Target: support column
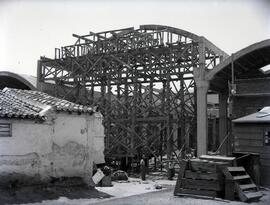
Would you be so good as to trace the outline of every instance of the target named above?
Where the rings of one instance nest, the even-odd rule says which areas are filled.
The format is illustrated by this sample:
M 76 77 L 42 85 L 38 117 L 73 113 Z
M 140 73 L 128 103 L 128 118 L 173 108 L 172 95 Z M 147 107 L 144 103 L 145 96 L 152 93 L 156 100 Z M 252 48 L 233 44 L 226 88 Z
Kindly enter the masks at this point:
M 215 115 L 212 121 L 212 151 L 215 151 L 217 148 L 217 136 L 218 138 L 217 133 L 217 131 L 216 133 L 217 129 L 217 125 L 216 127 L 217 123 L 217 119 Z
M 44 80 L 42 78 L 42 73 L 43 75 L 42 71 L 42 67 L 41 60 L 38 60 L 37 63 L 37 89 L 43 91 L 41 85 L 42 84 L 41 81 L 43 82 Z
M 208 136 L 208 127 L 207 108 L 207 94 L 209 86 L 209 82 L 207 81 L 198 81 L 196 82 L 197 90 L 197 155 L 198 157 L 202 155 L 207 154 Z
M 180 126 L 181 130 L 180 135 L 180 142 L 179 148 L 180 150 L 183 145 L 185 143 L 186 143 L 185 138 L 186 136 L 186 117 L 184 112 L 185 108 L 185 97 L 184 88 L 185 84 L 183 76 L 183 75 L 184 74 L 180 75 L 180 98 L 181 102 L 180 104 L 181 108 L 180 121 Z M 188 148 L 190 147 L 186 144 L 186 148 Z
M 227 103 L 228 95 L 225 93 L 219 93 L 219 146 L 223 141 L 225 137 L 226 137 L 228 132 L 227 117 Z M 226 155 L 227 153 L 227 145 L 226 147 L 227 142 L 226 140 L 220 149 L 220 154 L 222 155 Z
M 198 157 L 202 155 L 207 154 L 208 140 L 208 127 L 207 106 L 207 94 L 209 86 L 209 81 L 205 80 L 205 75 L 207 71 L 205 63 L 205 54 L 206 56 L 205 45 L 202 37 L 199 42 L 198 48 L 199 54 L 199 66 L 195 69 L 194 70 L 194 79 L 196 83 L 197 101 L 197 155 Z

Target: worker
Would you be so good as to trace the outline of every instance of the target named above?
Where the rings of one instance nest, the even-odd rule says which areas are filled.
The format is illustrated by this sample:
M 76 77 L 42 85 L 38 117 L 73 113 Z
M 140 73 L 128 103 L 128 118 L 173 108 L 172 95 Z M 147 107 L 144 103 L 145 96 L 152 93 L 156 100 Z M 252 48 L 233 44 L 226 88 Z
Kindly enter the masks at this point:
M 168 168 L 168 178 L 169 180 L 173 180 L 173 178 L 175 174 L 174 165 L 173 167 L 173 162 L 171 161 L 169 161 Z
M 142 181 L 145 181 L 146 177 L 146 167 L 144 157 L 145 159 L 144 154 L 142 158 L 140 161 L 140 167 L 141 177 Z

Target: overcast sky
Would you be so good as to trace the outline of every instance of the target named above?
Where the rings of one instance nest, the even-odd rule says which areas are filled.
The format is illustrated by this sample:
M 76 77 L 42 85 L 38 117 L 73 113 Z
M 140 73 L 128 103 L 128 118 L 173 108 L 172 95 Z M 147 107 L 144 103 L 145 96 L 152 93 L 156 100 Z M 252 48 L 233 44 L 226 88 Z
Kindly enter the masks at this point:
M 6 70 L 14 72 L 27 74 L 36 75 L 36 63 L 40 56 L 54 57 L 54 48 L 73 44 L 76 40 L 72 36 L 73 33 L 80 34 L 86 34 L 90 31 L 98 32 L 113 29 L 117 29 L 134 26 L 136 29 L 139 25 L 146 24 L 155 24 L 166 25 L 179 28 L 205 37 L 229 54 L 237 51 L 249 45 L 262 40 L 270 38 L 270 0 L 207 0 L 201 1 L 197 0 L 163 0 L 137 0 L 129 1 L 120 0 L 116 1 L 102 0 L 79 0 L 75 1 L 67 0 L 7 0 L 0 0 L 0 71 Z

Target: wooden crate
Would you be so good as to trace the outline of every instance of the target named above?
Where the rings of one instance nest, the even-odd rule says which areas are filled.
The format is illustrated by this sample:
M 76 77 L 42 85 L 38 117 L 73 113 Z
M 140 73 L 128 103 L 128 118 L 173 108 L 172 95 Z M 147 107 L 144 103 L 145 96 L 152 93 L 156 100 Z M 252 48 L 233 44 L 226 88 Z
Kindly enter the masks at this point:
M 221 197 L 222 193 L 224 193 L 224 178 L 222 172 L 223 167 L 227 166 L 230 164 L 224 161 L 220 162 L 198 159 L 193 159 L 182 163 L 180 166 L 179 174 L 174 194 L 177 195 L 185 195 L 189 196 L 192 195 L 196 195 L 212 197 Z

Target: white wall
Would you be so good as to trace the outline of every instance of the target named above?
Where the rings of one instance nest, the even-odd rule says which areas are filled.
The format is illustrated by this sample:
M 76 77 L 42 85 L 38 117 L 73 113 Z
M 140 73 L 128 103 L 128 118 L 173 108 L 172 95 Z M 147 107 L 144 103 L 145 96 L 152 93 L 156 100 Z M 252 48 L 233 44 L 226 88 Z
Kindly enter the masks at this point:
M 24 175 L 43 179 L 47 179 L 51 176 L 56 177 L 68 176 L 66 177 L 79 176 L 89 180 L 92 174 L 92 169 L 93 161 L 96 163 L 104 163 L 104 129 L 102 123 L 102 116 L 97 113 L 91 116 L 83 114 L 82 115 L 74 114 L 59 113 L 54 115 L 52 119 L 43 123 L 36 123 L 30 120 L 9 120 L 5 122 L 12 122 L 12 137 L 0 138 L 0 178 L 6 178 L 5 176 L 9 176 Z
M 104 151 L 105 147 L 104 140 L 104 127 L 102 123 L 103 118 L 101 114 L 99 113 L 94 113 L 93 120 L 90 120 L 89 124 L 91 133 L 91 136 L 93 136 L 93 146 L 92 151 L 93 159 L 96 164 L 104 163 Z
M 26 175 L 27 176 L 38 178 L 42 167 L 41 162 L 41 158 L 44 154 L 52 152 L 51 141 L 52 130 L 51 126 L 45 123 L 39 124 L 29 120 L 10 120 L 5 122 L 12 122 L 12 137 L 0 137 L 0 183 L 8 183 L 9 178 L 20 178 L 24 179 Z

